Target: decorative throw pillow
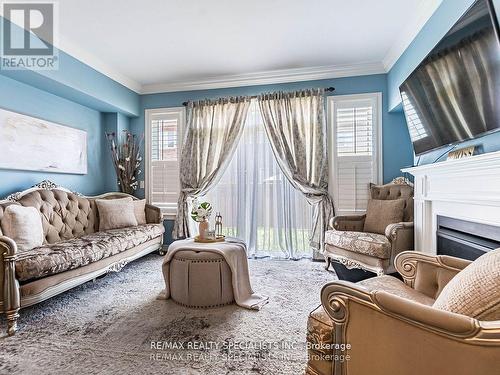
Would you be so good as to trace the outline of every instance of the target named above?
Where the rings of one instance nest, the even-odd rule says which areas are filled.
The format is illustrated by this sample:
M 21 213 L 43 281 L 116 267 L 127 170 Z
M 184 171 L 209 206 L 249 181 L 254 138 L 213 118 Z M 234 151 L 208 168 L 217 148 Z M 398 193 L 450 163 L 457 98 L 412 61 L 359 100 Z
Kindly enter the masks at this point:
M 106 200 L 102 199 L 97 199 L 96 202 L 99 214 L 99 230 L 102 231 L 133 226 L 137 226 L 137 220 L 135 216 L 133 198 L 121 198 L 119 199 L 110 199 Z
M 383 200 L 369 199 L 364 226 L 364 232 L 384 234 L 386 227 L 390 224 L 401 222 L 403 218 L 405 201 L 403 199 L 389 200 Z
M 138 225 L 146 224 L 147 223 L 146 219 L 145 208 L 146 201 L 147 200 L 144 199 L 140 200 L 135 200 L 133 201 L 134 205 L 134 209 L 135 215 Z
M 6 207 L 1 223 L 2 232 L 5 236 L 9 237 L 15 241 L 17 245 L 18 251 L 26 251 L 42 245 L 44 240 L 42 222 L 39 211 L 33 207 L 25 207 L 17 204 L 13 204 Z
M 481 256 L 461 271 L 445 286 L 433 305 L 434 308 L 464 315 L 481 320 L 500 320 L 500 248 L 491 251 Z

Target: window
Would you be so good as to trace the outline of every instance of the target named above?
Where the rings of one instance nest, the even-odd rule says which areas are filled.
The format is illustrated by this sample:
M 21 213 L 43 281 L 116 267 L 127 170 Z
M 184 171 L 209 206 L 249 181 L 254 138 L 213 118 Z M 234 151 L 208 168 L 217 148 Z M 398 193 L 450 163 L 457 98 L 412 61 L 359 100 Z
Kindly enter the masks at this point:
M 151 155 L 153 161 L 177 161 L 177 119 L 161 119 L 152 117 L 151 122 Z
M 146 198 L 148 202 L 161 208 L 163 213 L 169 216 L 175 216 L 177 209 L 177 202 L 180 188 L 179 179 L 179 166 L 181 133 L 184 126 L 185 110 L 182 106 L 181 108 L 151 109 L 146 111 L 146 186 Z
M 265 130 L 257 101 L 253 100 L 251 104 L 242 134 L 232 159 L 217 185 L 201 199 L 211 202 L 215 212 L 222 212 L 224 234 L 241 238 L 246 242 L 249 256 L 258 257 L 268 256 L 295 259 L 303 257 L 310 257 L 312 252 L 309 243 L 310 230 L 312 225 L 312 208 L 302 193 L 295 189 L 281 171 L 277 163 Z
M 174 130 L 168 130 L 164 133 L 166 133 L 166 139 L 164 148 L 167 149 L 176 149 L 177 147 L 177 131 L 176 129 Z
M 333 195 L 337 214 L 355 214 L 365 212 L 369 196 L 369 183 L 380 183 L 382 179 L 381 118 L 381 93 L 353 95 L 333 96 L 328 97 L 329 136 L 330 148 L 330 188 Z

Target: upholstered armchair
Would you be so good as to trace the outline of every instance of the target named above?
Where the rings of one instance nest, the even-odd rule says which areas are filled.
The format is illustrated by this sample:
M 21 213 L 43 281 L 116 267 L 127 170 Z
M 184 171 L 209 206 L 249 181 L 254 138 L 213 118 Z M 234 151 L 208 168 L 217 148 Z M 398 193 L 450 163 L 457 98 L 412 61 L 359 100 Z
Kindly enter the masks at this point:
M 330 219 L 330 229 L 325 234 L 325 250 L 324 254 L 327 270 L 332 262 L 340 279 L 348 278 L 352 282 L 358 279 L 343 277 L 343 266 L 350 270 L 359 269 L 372 272 L 378 275 L 389 274 L 395 272 L 394 265 L 394 259 L 398 253 L 407 250 L 413 250 L 414 246 L 413 219 L 413 187 L 403 181 L 396 180 L 389 184 L 379 186 L 371 184 L 370 189 L 370 198 L 367 214 L 361 215 L 345 216 L 337 216 Z M 397 212 L 387 213 L 398 221 L 392 222 L 387 226 L 383 225 L 382 211 L 387 211 L 387 203 L 391 205 L 390 209 Z M 367 223 L 367 215 L 371 215 L 371 223 Z
M 321 305 L 310 314 L 307 329 L 308 362 L 306 375 L 357 375 L 361 374 L 380 375 L 394 374 L 415 375 L 427 374 L 452 375 L 495 375 L 499 373 L 500 363 L 500 248 L 477 259 L 467 270 L 462 270 L 472 262 L 447 256 L 432 256 L 417 252 L 403 252 L 396 257 L 396 268 L 405 281 L 386 275 L 367 279 L 357 283 L 337 281 L 325 285 L 321 292 Z

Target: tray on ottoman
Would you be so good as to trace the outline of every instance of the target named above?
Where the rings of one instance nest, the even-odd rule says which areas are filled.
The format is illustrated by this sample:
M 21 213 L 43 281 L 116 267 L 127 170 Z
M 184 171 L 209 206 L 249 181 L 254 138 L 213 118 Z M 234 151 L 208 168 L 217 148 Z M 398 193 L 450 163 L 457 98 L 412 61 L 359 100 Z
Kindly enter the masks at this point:
M 225 240 L 225 236 L 218 236 L 214 239 L 210 239 L 200 238 L 199 236 L 195 236 L 194 239 L 195 242 L 204 243 L 209 243 L 224 242 Z

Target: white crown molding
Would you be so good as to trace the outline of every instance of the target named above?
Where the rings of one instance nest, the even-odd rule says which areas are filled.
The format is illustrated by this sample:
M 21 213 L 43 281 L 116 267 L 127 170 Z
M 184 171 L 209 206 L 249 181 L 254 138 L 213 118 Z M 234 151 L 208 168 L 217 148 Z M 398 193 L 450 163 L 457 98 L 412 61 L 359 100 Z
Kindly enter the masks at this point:
M 142 86 L 140 83 L 122 74 L 115 69 L 105 63 L 94 55 L 84 50 L 66 38 L 59 32 L 56 31 L 53 42 L 54 47 L 66 53 L 80 61 L 86 65 L 137 93 L 140 93 Z M 11 20 L 9 20 L 21 28 L 24 28 L 24 25 Z M 0 17 L 4 18 L 3 7 L 0 7 Z M 55 17 L 56 23 L 56 30 L 59 30 L 58 19 L 59 18 Z M 54 5 L 58 6 L 57 1 Z M 58 12 L 57 7 L 55 12 Z
M 166 83 L 150 84 L 143 85 L 139 82 L 121 73 L 91 53 L 81 48 L 60 34 L 56 47 L 74 57 L 90 67 L 139 94 L 199 90 L 282 83 L 298 82 L 302 81 L 326 79 L 387 73 L 410 44 L 443 0 L 422 0 L 419 10 L 413 15 L 407 27 L 390 49 L 381 62 L 371 62 L 343 65 L 320 66 L 304 68 L 287 69 L 234 75 L 225 75 L 209 77 L 197 80 L 183 81 L 175 81 Z
M 84 50 L 60 34 L 58 46 L 57 44 L 56 47 L 92 68 L 137 93 L 141 93 L 142 86 L 140 83 L 122 74 L 92 54 Z
M 284 83 L 335 78 L 375 74 L 386 73 L 382 63 L 367 63 L 344 65 L 323 66 L 315 67 L 287 69 L 244 74 L 219 76 L 212 77 L 200 80 L 186 81 L 181 81 L 166 83 L 145 85 L 142 87 L 141 94 L 148 94 L 164 92 L 169 92 L 199 90 L 234 87 L 258 85 Z
M 382 61 L 382 63 L 387 73 L 390 70 L 417 35 L 442 2 L 442 0 L 423 0 L 420 5 L 419 9 L 412 17 L 408 23 L 406 28 L 401 33 L 399 37 L 389 50 L 388 52 Z

